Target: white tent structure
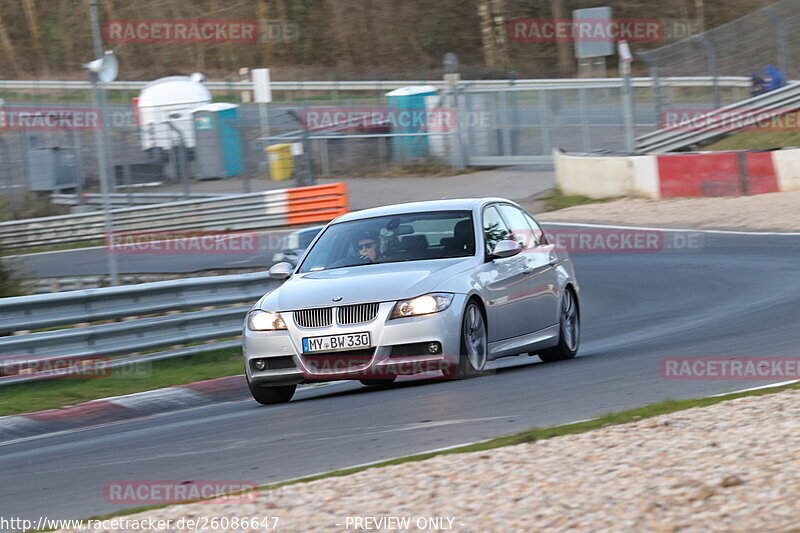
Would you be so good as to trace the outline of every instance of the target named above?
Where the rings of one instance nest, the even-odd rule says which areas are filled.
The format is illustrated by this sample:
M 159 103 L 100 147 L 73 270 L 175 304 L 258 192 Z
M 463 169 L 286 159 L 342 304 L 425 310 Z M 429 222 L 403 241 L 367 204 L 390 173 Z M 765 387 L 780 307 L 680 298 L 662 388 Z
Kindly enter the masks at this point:
M 205 78 L 202 74 L 197 73 L 190 76 L 173 76 L 159 79 L 149 83 L 142 90 L 138 98 L 137 111 L 142 149 L 147 150 L 155 148 L 168 149 L 180 143 L 181 135 L 187 148 L 192 148 L 196 146 L 192 114 L 197 108 L 211 103 L 211 95 L 203 82 Z M 170 123 L 180 131 L 180 135 L 167 123 Z

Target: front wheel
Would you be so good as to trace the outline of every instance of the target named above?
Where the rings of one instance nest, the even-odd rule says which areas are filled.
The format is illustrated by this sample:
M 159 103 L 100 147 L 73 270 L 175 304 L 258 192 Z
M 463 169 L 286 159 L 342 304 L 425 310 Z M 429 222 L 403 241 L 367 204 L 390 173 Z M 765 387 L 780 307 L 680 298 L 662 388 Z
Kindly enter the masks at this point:
M 559 342 L 555 347 L 544 350 L 538 354 L 540 358 L 543 362 L 551 362 L 565 360 L 573 358 L 577 354 L 580 337 L 580 320 L 578 304 L 577 300 L 573 293 L 570 289 L 566 289 L 562 300 L 560 318 L 560 329 Z
M 486 364 L 488 352 L 487 330 L 482 311 L 475 302 L 470 302 L 467 306 L 463 315 L 461 333 L 461 346 L 456 376 L 460 379 L 476 376 L 482 372 Z
M 291 400 L 296 389 L 296 385 L 276 386 L 260 386 L 252 384 L 248 380 L 248 387 L 254 399 L 259 403 L 265 405 L 285 403 Z

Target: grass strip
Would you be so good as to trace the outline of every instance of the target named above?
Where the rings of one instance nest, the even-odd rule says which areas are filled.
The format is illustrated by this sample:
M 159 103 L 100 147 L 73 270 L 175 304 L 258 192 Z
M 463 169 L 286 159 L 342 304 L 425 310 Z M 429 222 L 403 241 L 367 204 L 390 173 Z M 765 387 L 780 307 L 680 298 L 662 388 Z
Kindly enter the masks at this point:
M 705 151 L 718 151 L 748 149 L 766 149 L 786 147 L 796 147 L 800 146 L 800 131 L 764 131 L 754 130 L 752 131 L 746 131 L 732 135 L 702 148 Z
M 614 197 L 597 199 L 581 195 L 565 195 L 560 189 L 556 188 L 549 194 L 550 195 L 535 199 L 544 205 L 545 211 L 553 211 L 575 206 L 598 203 L 604 203 L 619 199 Z
M 190 356 L 163 360 L 150 363 L 140 363 L 118 369 L 113 369 L 109 376 L 100 376 L 88 379 L 59 378 L 35 382 L 17 384 L 0 387 L 0 416 L 17 414 L 66 406 L 106 397 L 129 394 L 227 376 L 242 374 L 244 370 L 240 348 L 229 348 Z

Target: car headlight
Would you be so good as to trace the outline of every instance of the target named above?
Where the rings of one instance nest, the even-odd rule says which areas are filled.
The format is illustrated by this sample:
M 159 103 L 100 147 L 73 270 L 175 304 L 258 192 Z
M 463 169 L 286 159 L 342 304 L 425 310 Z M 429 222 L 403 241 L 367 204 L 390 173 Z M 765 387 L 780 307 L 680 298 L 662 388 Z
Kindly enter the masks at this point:
M 389 318 L 398 318 L 423 315 L 430 314 L 442 311 L 448 308 L 451 303 L 453 298 L 453 294 L 441 293 L 434 293 L 421 296 L 412 299 L 397 301 Z
M 247 326 L 249 330 L 258 331 L 266 331 L 283 330 L 287 329 L 284 321 L 279 313 L 260 310 L 253 310 L 248 315 Z

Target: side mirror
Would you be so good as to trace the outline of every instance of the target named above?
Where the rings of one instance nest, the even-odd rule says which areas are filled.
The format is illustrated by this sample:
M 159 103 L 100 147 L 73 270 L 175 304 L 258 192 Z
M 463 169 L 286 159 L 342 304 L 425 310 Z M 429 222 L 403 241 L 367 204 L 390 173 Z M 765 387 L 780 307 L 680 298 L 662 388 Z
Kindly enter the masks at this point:
M 517 242 L 513 240 L 502 240 L 496 244 L 490 255 L 491 259 L 512 257 L 518 254 L 522 251 L 521 245 Z
M 286 262 L 281 262 L 272 266 L 269 270 L 269 278 L 276 280 L 284 280 L 290 277 L 293 272 L 294 268 L 290 263 Z

